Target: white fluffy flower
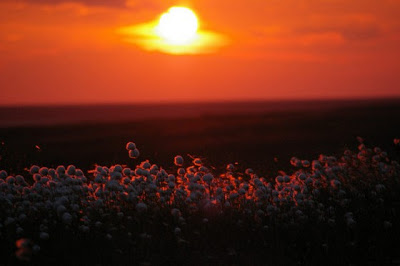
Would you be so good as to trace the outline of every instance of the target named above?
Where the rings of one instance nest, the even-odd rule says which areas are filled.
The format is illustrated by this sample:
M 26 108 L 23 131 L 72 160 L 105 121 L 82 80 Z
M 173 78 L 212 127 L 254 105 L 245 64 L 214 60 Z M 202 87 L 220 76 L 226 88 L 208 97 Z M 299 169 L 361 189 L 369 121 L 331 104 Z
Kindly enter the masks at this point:
M 383 224 L 385 229 L 390 229 L 392 227 L 392 223 L 388 221 L 384 221 L 384 223 Z
M 44 240 L 48 240 L 49 238 L 49 234 L 45 232 L 40 232 L 40 239 Z
M 41 249 L 39 245 L 35 244 L 34 246 L 33 244 L 32 250 L 34 253 L 38 253 Z
M 181 229 L 178 227 L 177 226 L 174 230 L 175 235 L 180 235 L 181 233 Z
M 175 208 L 174 207 L 171 211 L 171 215 L 175 217 L 180 217 L 181 215 L 181 213 L 179 209 Z
M 40 168 L 38 167 L 40 166 L 34 165 L 32 166 L 31 166 L 30 170 L 30 174 L 33 175 L 34 174 L 39 173 Z
M 125 176 L 130 176 L 132 172 L 130 168 L 124 168 L 122 172 Z
M 145 212 L 147 209 L 147 205 L 145 203 L 141 202 L 136 205 L 136 210 L 139 212 Z
M 180 176 L 183 176 L 185 173 L 185 169 L 184 168 L 180 168 L 177 170 L 177 174 Z
M 182 156 L 178 155 L 176 156 L 175 156 L 174 160 L 174 164 L 177 166 L 182 166 L 184 162 L 184 160 Z
M 297 159 L 299 158 L 293 157 L 290 159 L 290 163 L 295 167 L 301 167 L 302 163 L 301 165 L 301 160 Z
M 25 230 L 21 227 L 17 227 L 16 230 L 16 234 L 18 235 L 22 235 L 24 231 Z
M 11 217 L 7 217 L 4 222 L 4 225 L 7 226 L 14 223 L 15 221 L 15 219 Z
M 5 179 L 8 175 L 8 174 L 5 170 L 1 170 L 0 173 L 0 179 Z
M 62 165 L 60 165 L 56 168 L 56 172 L 59 174 L 64 174 L 65 172 L 65 167 Z
M 310 167 L 310 162 L 307 160 L 302 160 L 301 162 L 303 167 L 307 168 Z
M 15 177 L 11 176 L 10 176 L 6 178 L 6 182 L 10 185 L 14 184 L 16 180 Z
M 283 183 L 284 181 L 284 180 L 283 176 L 277 176 L 275 179 L 276 182 L 279 183 Z
M 209 174 L 205 174 L 203 177 L 204 182 L 208 183 L 209 185 L 213 179 L 214 178 L 212 174 L 208 173 Z
M 138 158 L 140 154 L 138 149 L 132 149 L 134 150 L 129 150 L 129 157 L 134 159 Z
M 70 165 L 66 168 L 68 169 L 66 170 L 68 175 L 75 175 L 76 171 L 76 167 L 74 165 Z
M 82 170 L 80 169 L 76 169 L 76 171 L 75 175 L 79 177 L 85 176 L 84 175 L 84 174 Z
M 128 142 L 126 145 L 126 148 L 129 152 L 129 150 L 133 150 L 136 149 L 136 144 L 132 142 Z
M 122 167 L 122 166 L 118 164 L 113 167 L 113 171 L 116 172 L 122 173 L 123 168 Z
M 196 158 L 193 160 L 193 164 L 197 166 L 202 166 L 202 162 L 200 158 Z
M 245 171 L 245 174 L 249 175 L 254 174 L 254 173 L 253 169 L 249 168 L 248 167 Z
M 50 170 L 46 167 L 42 167 L 41 169 L 40 167 L 39 174 L 43 176 L 44 176 L 48 175 L 49 171 Z
M 68 225 L 72 223 L 72 218 L 71 214 L 70 214 L 67 212 L 66 212 L 62 215 L 62 219 L 63 223 L 68 224 Z
M 285 183 L 289 183 L 291 180 L 289 176 L 287 175 L 286 174 L 283 178 Z
M 140 166 L 141 168 L 146 169 L 150 169 L 151 165 L 149 161 L 147 160 L 145 161 L 143 161 Z
M 232 172 L 234 169 L 235 168 L 233 164 L 228 164 L 226 168 L 226 170 Z
M 175 188 L 175 183 L 170 181 L 169 183 L 168 181 L 168 187 L 171 189 Z

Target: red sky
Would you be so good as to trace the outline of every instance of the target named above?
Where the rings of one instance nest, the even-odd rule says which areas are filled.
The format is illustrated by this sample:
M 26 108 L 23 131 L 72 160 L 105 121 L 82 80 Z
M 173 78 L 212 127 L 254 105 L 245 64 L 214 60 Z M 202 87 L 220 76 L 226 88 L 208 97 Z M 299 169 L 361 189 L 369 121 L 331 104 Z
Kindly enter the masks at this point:
M 194 0 L 190 1 L 154 0 L 141 1 L 137 0 L 79 0 L 75 1 L 53 0 L 2 0 L 0 6 L 0 105 L 139 102 L 192 101 L 266 99 L 279 99 L 400 97 L 400 0 L 217 0 Z M 191 7 L 198 15 L 202 28 L 222 34 L 229 39 L 229 43 L 213 53 L 190 55 L 170 55 L 155 51 L 149 52 L 134 44 L 125 42 L 118 29 L 155 20 L 170 7 L 175 5 L 185 5 Z

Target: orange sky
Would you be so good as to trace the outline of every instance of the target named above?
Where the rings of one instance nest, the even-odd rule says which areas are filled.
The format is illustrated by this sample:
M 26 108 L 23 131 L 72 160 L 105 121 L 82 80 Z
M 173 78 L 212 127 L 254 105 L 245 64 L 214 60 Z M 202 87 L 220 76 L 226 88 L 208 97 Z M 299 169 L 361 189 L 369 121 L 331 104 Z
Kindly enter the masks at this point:
M 54 0 L 2 0 L 0 6 L 0 105 L 138 102 L 268 99 L 284 99 L 377 97 L 400 96 L 400 0 L 217 0 L 191 0 L 183 1 L 161 0 L 78 0 L 74 1 Z M 191 55 L 174 55 L 153 51 L 147 51 L 132 43 L 125 42 L 118 29 L 155 20 L 172 5 L 185 5 L 191 7 L 199 16 L 201 28 L 224 35 L 230 42 L 212 53 Z

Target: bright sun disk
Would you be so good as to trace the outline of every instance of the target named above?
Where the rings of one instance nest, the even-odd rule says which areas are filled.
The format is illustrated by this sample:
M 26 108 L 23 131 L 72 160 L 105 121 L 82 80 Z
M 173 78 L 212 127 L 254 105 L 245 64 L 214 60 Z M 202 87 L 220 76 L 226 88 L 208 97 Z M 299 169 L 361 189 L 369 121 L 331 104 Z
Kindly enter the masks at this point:
M 184 7 L 171 7 L 166 13 L 162 14 L 159 20 L 156 30 L 157 34 L 163 39 L 169 43 L 177 45 L 182 45 L 187 44 L 195 40 L 197 35 L 198 25 L 198 19 L 195 13 L 191 9 Z

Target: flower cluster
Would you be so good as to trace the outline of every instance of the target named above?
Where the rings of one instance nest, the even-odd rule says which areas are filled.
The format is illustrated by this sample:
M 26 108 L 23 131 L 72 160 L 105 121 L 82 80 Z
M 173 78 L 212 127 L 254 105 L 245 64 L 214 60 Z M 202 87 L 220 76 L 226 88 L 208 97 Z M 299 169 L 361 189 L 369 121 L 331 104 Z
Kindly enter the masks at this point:
M 341 157 L 321 155 L 317 159 L 310 161 L 293 157 L 290 162 L 293 167 L 291 173 L 280 172 L 276 177 L 260 177 L 250 168 L 241 173 L 234 164 L 228 164 L 224 172 L 218 173 L 209 169 L 200 158 L 191 158 L 187 164 L 181 155 L 174 157 L 174 170 L 168 172 L 163 168 L 146 160 L 131 168 L 127 165 L 97 166 L 86 174 L 81 170 L 72 165 L 53 168 L 31 166 L 29 170 L 30 177 L 27 181 L 22 175 L 10 175 L 4 170 L 0 171 L 0 233 L 11 243 L 17 243 L 16 257 L 26 261 L 41 250 L 40 244 L 53 239 L 53 233 L 59 227 L 77 231 L 81 234 L 94 234 L 110 241 L 116 236 L 124 235 L 130 239 L 140 239 L 144 241 L 151 238 L 148 220 L 158 216 L 168 231 L 181 243 L 185 243 L 195 229 L 192 223 L 196 219 L 202 224 L 207 224 L 229 217 L 233 219 L 229 221 L 240 228 L 245 222 L 256 230 L 268 231 L 293 226 L 297 228 L 310 223 L 331 228 L 345 228 L 355 231 L 365 212 L 384 206 L 386 198 L 391 188 L 397 185 L 399 180 L 400 166 L 396 161 L 389 160 L 387 153 L 378 148 L 370 149 L 361 140 L 357 151 L 345 150 Z M 125 146 L 131 158 L 138 158 L 140 152 L 132 141 Z M 392 227 L 391 216 L 386 214 L 379 218 L 383 229 L 388 230 Z

